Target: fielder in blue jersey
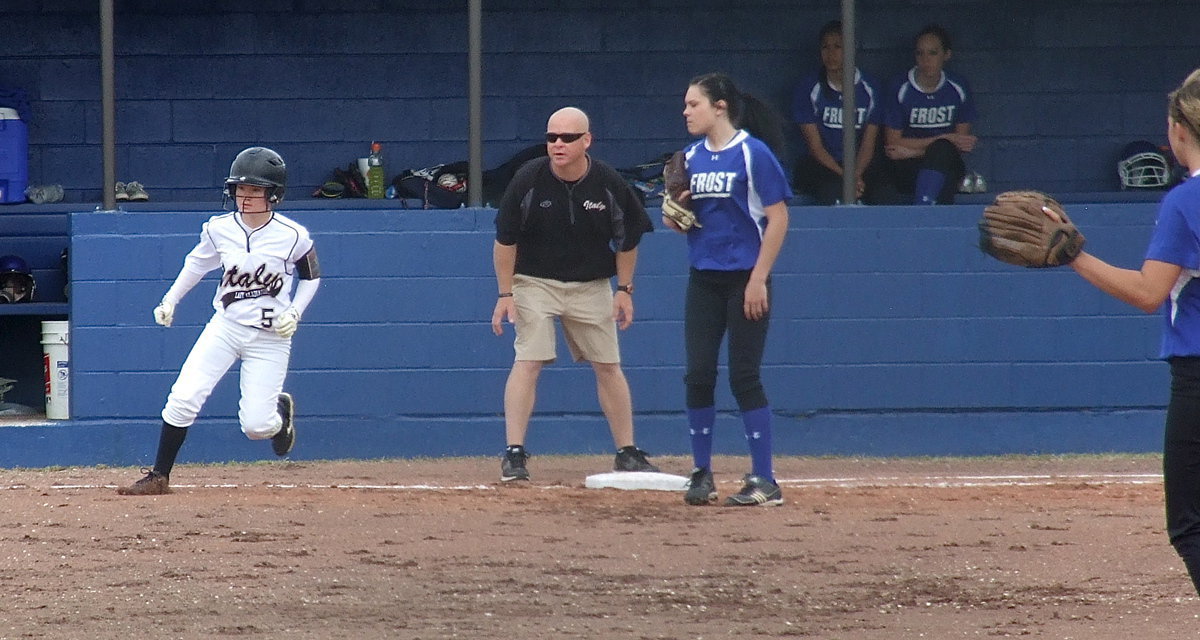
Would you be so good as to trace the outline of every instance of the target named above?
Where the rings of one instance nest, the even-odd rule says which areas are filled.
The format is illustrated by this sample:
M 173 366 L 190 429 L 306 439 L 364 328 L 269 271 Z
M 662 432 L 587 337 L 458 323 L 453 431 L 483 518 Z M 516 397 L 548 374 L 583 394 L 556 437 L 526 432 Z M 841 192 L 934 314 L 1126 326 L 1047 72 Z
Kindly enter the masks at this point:
M 686 402 L 694 464 L 684 502 L 694 505 L 708 504 L 718 497 L 711 465 L 718 355 L 723 338 L 728 334 L 729 383 L 740 410 L 751 457 L 751 472 L 745 476 L 742 490 L 726 499 L 725 506 L 780 505 L 783 500 L 773 472 L 770 405 L 762 385 L 760 371 L 770 314 L 770 272 L 782 246 L 788 226 L 787 200 L 792 196 L 784 171 L 772 150 L 782 147 L 782 121 L 755 97 L 739 92 L 727 75 L 713 73 L 694 78 L 687 89 L 683 114 L 689 134 L 703 136 L 684 150 L 691 194 L 684 194 L 699 222 L 687 232 L 690 268 L 685 307 Z M 663 223 L 679 232 L 681 228 L 664 215 Z
M 915 42 L 916 66 L 889 86 L 884 118 L 884 148 L 888 163 L 889 180 L 898 192 L 913 193 L 912 204 L 951 204 L 966 169 L 962 155 L 974 149 L 978 139 L 970 132 L 976 113 L 973 95 L 965 81 L 943 69 L 952 55 L 949 33 L 939 25 L 929 25 L 919 33 Z
M 1172 378 L 1165 428 L 1163 470 L 1167 531 L 1171 543 L 1186 565 L 1196 591 L 1200 594 L 1200 234 L 1200 69 L 1196 69 L 1168 98 L 1167 136 L 1178 163 L 1186 168 L 1190 177 L 1167 193 L 1160 204 L 1157 221 L 1140 271 L 1115 267 L 1083 251 L 1071 264 L 1075 271 L 1101 290 L 1148 313 L 1161 310 L 1164 321 L 1160 356 L 1169 362 Z
M 793 120 L 799 125 L 809 153 L 798 160 L 794 174 L 795 184 L 798 190 L 813 197 L 819 205 L 837 204 L 842 198 L 842 181 L 845 174 L 843 142 L 842 82 L 844 58 L 841 21 L 830 21 L 819 32 L 821 68 L 807 76 L 796 88 L 793 101 Z M 854 173 L 857 186 L 857 198 L 869 202 L 873 199 L 868 194 L 868 184 L 876 182 L 874 160 L 883 113 L 878 86 L 870 76 L 855 68 L 856 149 Z

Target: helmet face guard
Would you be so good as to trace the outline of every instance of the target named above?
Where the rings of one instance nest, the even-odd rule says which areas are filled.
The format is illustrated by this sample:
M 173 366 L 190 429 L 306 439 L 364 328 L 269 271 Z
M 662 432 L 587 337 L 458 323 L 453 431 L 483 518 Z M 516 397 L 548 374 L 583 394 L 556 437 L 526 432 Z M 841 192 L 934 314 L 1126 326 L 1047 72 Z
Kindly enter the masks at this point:
M 236 194 L 236 185 L 241 184 L 258 186 L 266 188 L 268 202 L 277 203 L 283 200 L 287 179 L 286 166 L 281 156 L 272 150 L 262 147 L 251 147 L 240 152 L 231 165 L 229 176 L 225 182 L 224 195 L 232 200 Z
M 1152 143 L 1145 141 L 1139 141 L 1127 145 L 1118 164 L 1118 172 L 1122 189 L 1160 189 L 1166 187 L 1170 182 L 1170 165 L 1165 155 Z
M 36 288 L 36 284 L 28 264 L 21 257 L 13 255 L 0 256 L 0 303 L 32 302 Z

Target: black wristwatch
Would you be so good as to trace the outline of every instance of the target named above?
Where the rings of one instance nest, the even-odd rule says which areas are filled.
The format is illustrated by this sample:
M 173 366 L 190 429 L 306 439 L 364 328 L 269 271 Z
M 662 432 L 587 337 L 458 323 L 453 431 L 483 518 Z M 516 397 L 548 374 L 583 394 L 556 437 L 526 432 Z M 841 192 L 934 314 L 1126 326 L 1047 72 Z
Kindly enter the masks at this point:
M 632 296 L 634 287 L 633 283 L 625 285 L 618 285 L 616 288 L 617 291 L 625 293 Z

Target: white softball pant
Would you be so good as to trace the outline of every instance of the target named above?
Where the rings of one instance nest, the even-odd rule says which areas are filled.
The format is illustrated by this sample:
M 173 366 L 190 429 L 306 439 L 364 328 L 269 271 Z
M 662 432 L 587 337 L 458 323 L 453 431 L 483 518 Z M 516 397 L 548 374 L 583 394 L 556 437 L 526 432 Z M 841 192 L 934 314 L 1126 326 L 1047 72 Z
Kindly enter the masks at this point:
M 162 412 L 163 420 L 174 427 L 190 427 L 218 382 L 237 360 L 241 359 L 239 417 L 242 431 L 248 438 L 256 440 L 269 439 L 277 433 L 283 424 L 277 409 L 277 400 L 286 376 L 290 357 L 291 340 L 280 337 L 275 332 L 246 326 L 231 321 L 218 314 L 212 317 L 197 340 L 182 367 Z

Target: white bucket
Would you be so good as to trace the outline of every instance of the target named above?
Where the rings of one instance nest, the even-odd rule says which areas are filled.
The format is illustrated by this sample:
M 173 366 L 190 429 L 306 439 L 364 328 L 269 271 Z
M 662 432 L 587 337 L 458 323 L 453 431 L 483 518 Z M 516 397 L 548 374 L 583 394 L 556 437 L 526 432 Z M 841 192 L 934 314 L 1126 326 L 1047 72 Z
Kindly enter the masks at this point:
M 65 321 L 42 321 L 42 335 L 46 412 L 47 419 L 69 419 L 69 323 Z

